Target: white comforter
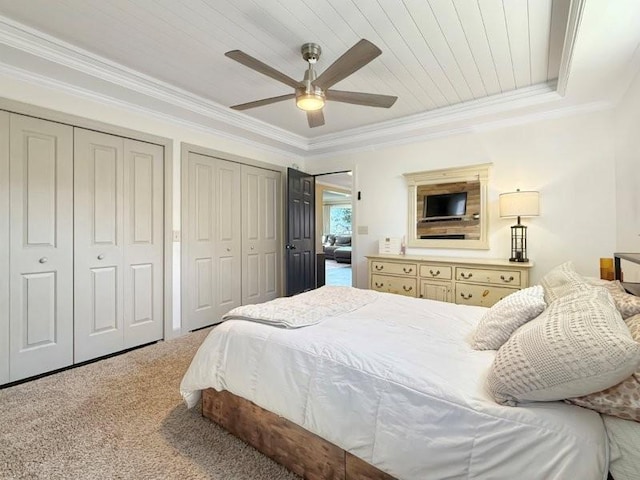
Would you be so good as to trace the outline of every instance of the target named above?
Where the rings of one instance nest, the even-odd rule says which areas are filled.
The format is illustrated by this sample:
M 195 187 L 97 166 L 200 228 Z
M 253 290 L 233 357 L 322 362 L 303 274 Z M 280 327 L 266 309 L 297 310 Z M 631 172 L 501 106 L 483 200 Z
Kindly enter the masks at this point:
M 598 480 L 606 478 L 608 449 L 606 435 L 600 416 L 588 410 L 561 403 L 539 403 L 516 408 L 497 405 L 484 389 L 484 381 L 495 352 L 471 350 L 467 339 L 485 309 L 379 293 L 375 301 L 348 313 L 325 319 L 313 326 L 292 330 L 239 320 L 228 321 L 216 327 L 200 347 L 181 384 L 181 392 L 190 407 L 197 403 L 201 389 L 228 390 L 288 419 L 400 479 L 563 479 Z

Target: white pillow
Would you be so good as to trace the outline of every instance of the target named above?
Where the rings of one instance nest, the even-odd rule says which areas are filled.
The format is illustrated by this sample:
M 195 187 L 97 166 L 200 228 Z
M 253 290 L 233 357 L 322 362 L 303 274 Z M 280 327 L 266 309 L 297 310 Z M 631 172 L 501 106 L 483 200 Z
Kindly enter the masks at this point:
M 640 344 L 635 342 L 614 304 L 609 293 L 602 287 L 589 287 L 564 296 L 555 301 L 538 317 L 518 329 L 498 351 L 487 379 L 487 386 L 494 399 L 500 404 L 513 405 L 525 401 L 549 401 L 581 396 L 600 391 L 617 384 L 634 373 L 640 364 Z
M 582 276 L 575 271 L 573 263 L 569 261 L 554 268 L 545 275 L 540 282 L 544 290 L 544 299 L 548 306 L 555 300 L 565 295 L 572 293 L 578 289 L 591 287 Z
M 513 293 L 504 298 L 491 307 L 483 316 L 476 329 L 472 341 L 472 347 L 477 350 L 497 350 L 506 342 L 514 331 L 542 313 L 546 307 L 544 300 L 544 292 L 542 286 L 536 285 Z

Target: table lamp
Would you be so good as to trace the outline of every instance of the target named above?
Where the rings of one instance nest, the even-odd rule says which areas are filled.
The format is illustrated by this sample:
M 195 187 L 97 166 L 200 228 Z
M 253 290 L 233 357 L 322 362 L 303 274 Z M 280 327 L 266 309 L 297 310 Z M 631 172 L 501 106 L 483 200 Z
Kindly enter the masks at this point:
M 527 253 L 527 227 L 521 224 L 521 217 L 535 216 L 539 216 L 539 192 L 535 191 L 520 191 L 518 188 L 515 192 L 511 192 L 500 194 L 499 199 L 500 217 L 517 217 L 517 224 L 511 227 L 511 256 L 508 261 L 515 262 L 528 262 Z

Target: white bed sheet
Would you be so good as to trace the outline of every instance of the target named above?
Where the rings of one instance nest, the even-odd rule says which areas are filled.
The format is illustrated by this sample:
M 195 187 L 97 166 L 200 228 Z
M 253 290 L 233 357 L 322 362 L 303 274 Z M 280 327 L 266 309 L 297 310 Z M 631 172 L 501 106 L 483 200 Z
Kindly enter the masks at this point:
M 290 330 L 239 320 L 228 321 L 216 327 L 200 347 L 181 384 L 181 392 L 190 407 L 197 403 L 201 389 L 228 390 L 294 422 L 399 479 L 563 479 L 600 480 L 606 478 L 608 459 L 607 437 L 600 416 L 595 412 L 558 402 L 537 403 L 515 408 L 497 405 L 484 389 L 485 378 L 495 353 L 491 351 L 473 351 L 469 345 L 468 338 L 485 309 L 380 293 L 375 301 L 350 313 L 327 319 L 314 326 Z
M 640 477 L 640 423 L 606 415 L 602 415 L 609 439 L 610 451 L 610 465 L 609 469 L 615 480 L 638 480 Z

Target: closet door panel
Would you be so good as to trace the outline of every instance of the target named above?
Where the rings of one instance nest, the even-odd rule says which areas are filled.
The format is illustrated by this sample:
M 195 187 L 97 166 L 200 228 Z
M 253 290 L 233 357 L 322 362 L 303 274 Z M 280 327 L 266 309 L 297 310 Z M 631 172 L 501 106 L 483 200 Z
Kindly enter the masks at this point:
M 124 203 L 124 302 L 125 348 L 129 348 L 158 340 L 163 338 L 163 159 L 163 147 L 133 140 L 125 140 Z
M 10 342 L 9 379 L 13 381 L 69 365 L 73 362 L 73 226 L 73 186 L 72 127 L 13 114 L 10 117 L 10 279 L 9 334 Z
M 124 331 L 123 316 L 124 300 L 123 277 L 123 218 L 124 142 L 122 138 L 87 130 L 75 128 L 74 184 L 75 198 L 74 231 L 75 247 L 75 271 L 74 302 L 75 306 L 74 343 L 75 363 L 81 362 L 119 351 L 124 347 Z
M 183 329 L 192 330 L 212 324 L 216 321 L 214 269 L 215 261 L 214 257 L 215 239 L 213 230 L 215 223 L 215 158 L 193 153 L 189 153 L 187 169 L 187 193 L 187 209 L 183 232 L 183 255 L 185 255 L 185 267 L 183 283 L 184 301 Z
M 243 251 L 242 268 L 242 304 L 249 304 L 260 303 L 264 302 L 261 287 L 261 280 L 264 268 L 260 248 L 260 215 L 261 169 L 242 165 L 242 224 L 243 232 L 242 247 Z
M 215 164 L 216 179 L 215 202 L 216 217 L 214 234 L 217 239 L 214 248 L 216 260 L 216 321 L 230 310 L 240 305 L 242 301 L 241 288 L 242 269 L 241 264 L 241 247 L 242 243 L 241 232 L 241 168 L 240 164 L 219 159 L 216 159 Z
M 280 173 L 260 168 L 242 165 L 243 175 L 242 190 L 243 198 L 242 208 L 243 230 L 243 304 L 264 302 L 279 297 L 280 273 L 280 210 L 281 206 Z
M 262 279 L 263 283 L 262 288 L 265 301 L 279 297 L 280 263 L 280 256 L 282 246 L 280 242 L 280 224 L 279 219 L 281 207 L 280 172 L 265 170 L 263 176 L 264 187 L 261 205 L 262 209 L 261 222 L 260 226 L 263 233 L 262 238 L 262 253 L 264 260 L 264 275 Z
M 0 244 L 5 248 L 0 248 L 0 385 L 9 382 L 9 353 L 10 349 L 9 334 L 9 263 L 10 253 L 9 246 L 10 242 L 9 235 L 9 126 L 9 113 L 0 111 Z

